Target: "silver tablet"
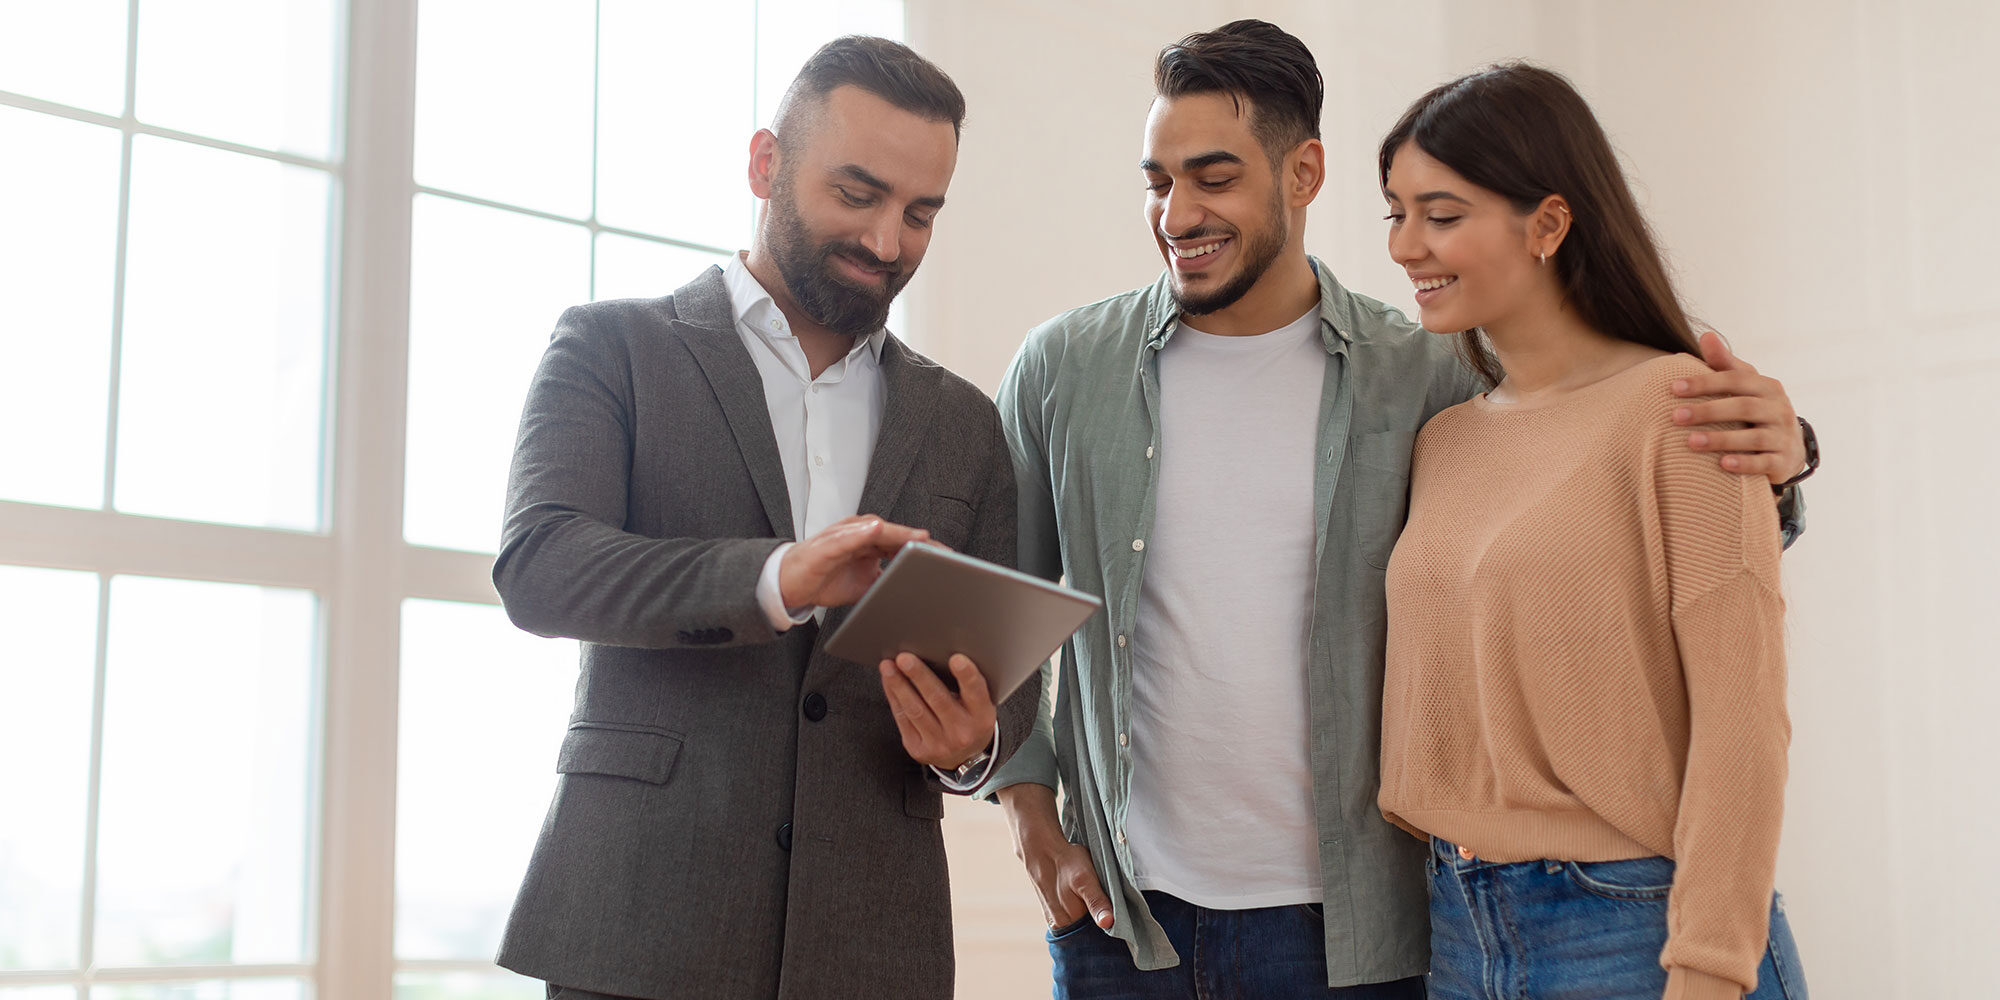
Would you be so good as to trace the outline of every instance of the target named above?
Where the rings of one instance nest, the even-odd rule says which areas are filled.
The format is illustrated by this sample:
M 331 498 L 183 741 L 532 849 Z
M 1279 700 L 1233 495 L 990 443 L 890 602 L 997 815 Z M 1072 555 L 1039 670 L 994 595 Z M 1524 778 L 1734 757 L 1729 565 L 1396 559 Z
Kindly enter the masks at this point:
M 979 559 L 922 542 L 905 545 L 825 644 L 827 653 L 872 666 L 901 652 L 911 652 L 941 669 L 953 653 L 965 653 L 980 669 L 997 704 L 1037 671 L 1052 653 L 1103 605 L 1100 599 Z

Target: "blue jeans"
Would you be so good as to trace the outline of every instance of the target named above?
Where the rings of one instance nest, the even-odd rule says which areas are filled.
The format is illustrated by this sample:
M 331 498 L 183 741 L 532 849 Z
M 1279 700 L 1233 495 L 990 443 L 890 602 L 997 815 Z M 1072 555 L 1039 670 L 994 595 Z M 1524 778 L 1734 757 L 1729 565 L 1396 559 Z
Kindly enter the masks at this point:
M 1603 862 L 1540 861 L 1504 863 L 1462 859 L 1453 846 L 1434 838 L 1429 864 L 1432 961 L 1429 989 L 1434 1000 L 1659 1000 L 1667 979 L 1658 959 L 1667 939 L 1667 897 L 1675 871 L 1674 861 L 1661 857 Z M 1749 1000 L 1808 1000 L 1807 985 L 1781 902 L 1774 893 L 1768 943 Z
M 1281 1000 L 1300 998 L 1347 1000 L 1424 1000 L 1423 977 L 1345 988 L 1328 988 L 1323 923 L 1317 903 L 1240 910 L 1209 910 L 1159 891 L 1143 893 L 1154 918 L 1161 924 L 1181 962 L 1171 969 L 1138 971 L 1126 943 L 1098 928 L 1088 917 L 1047 934 L 1052 958 L 1055 1000 Z

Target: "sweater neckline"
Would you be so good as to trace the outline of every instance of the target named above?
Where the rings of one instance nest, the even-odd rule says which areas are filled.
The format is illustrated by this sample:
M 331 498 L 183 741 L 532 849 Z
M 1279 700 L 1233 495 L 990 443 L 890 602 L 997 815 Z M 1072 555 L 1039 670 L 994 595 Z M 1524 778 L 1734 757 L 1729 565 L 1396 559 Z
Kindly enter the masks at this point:
M 1635 376 L 1641 372 L 1676 358 L 1690 356 L 1679 352 L 1658 356 L 1636 363 L 1593 382 L 1570 391 L 1560 396 L 1538 402 L 1522 403 L 1496 403 L 1490 400 L 1486 391 L 1471 398 L 1472 406 L 1481 413 L 1502 414 L 1543 412 L 1581 403 L 1591 399 Z

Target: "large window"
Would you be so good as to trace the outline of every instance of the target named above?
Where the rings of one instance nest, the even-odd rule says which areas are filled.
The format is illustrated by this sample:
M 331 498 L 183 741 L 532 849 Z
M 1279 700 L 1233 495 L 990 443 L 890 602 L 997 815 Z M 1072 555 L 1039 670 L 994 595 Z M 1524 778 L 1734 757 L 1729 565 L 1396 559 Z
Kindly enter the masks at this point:
M 850 30 L 901 38 L 901 0 L 0 0 L 0 446 L 0 1000 L 261 1000 L 538 997 L 541 989 L 490 964 L 511 897 L 546 805 L 575 673 L 575 644 L 522 635 L 501 614 L 487 578 L 516 418 L 530 372 L 562 307 L 595 298 L 664 294 L 748 242 L 753 205 L 742 176 L 748 138 L 812 48 Z

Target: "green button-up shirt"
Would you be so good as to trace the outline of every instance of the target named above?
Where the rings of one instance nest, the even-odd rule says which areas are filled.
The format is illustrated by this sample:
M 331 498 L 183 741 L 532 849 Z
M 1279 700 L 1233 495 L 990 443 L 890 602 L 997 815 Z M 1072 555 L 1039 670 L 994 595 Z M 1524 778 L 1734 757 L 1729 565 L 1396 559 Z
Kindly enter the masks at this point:
M 1178 315 L 1164 276 L 1152 285 L 1065 313 L 1031 331 L 1001 386 L 997 402 L 1017 466 L 1021 568 L 1103 597 L 1107 606 L 1064 647 L 1052 712 L 988 787 L 1033 781 L 1064 791 L 1064 833 L 1088 848 L 1114 906 L 1115 934 L 1129 942 L 1140 969 L 1171 967 L 1179 960 L 1133 882 L 1131 855 L 1122 835 L 1131 784 L 1134 751 L 1121 736 L 1129 730 L 1132 663 L 1128 639 L 1149 624 L 1137 618 L 1147 539 L 1156 518 L 1159 454 L 1175 442 L 1161 440 L 1158 353 L 1174 332 Z M 1314 479 L 1316 567 L 1308 653 L 1312 765 L 1330 985 L 1343 986 L 1421 975 L 1426 969 L 1428 930 L 1422 844 L 1384 821 L 1376 804 L 1386 613 L 1383 574 L 1406 512 L 1411 449 L 1416 432 L 1430 416 L 1484 388 L 1454 356 L 1450 339 L 1423 332 L 1392 307 L 1341 288 L 1327 267 L 1314 260 L 1321 287 L 1321 335 L 1326 354 Z
M 1164 275 L 1155 284 L 1064 313 L 1032 330 L 999 388 L 997 403 L 1017 468 L 1021 568 L 1103 597 L 1106 607 L 1063 646 L 1051 713 L 1045 710 L 1031 738 L 987 784 L 986 792 L 1025 781 L 1061 789 L 1064 834 L 1088 848 L 1113 905 L 1116 935 L 1129 943 L 1138 969 L 1169 968 L 1179 960 L 1132 879 L 1131 853 L 1123 835 L 1132 779 L 1130 637 L 1149 624 L 1136 616 L 1157 499 L 1159 454 L 1175 442 L 1161 440 L 1158 353 L 1175 330 L 1178 314 Z M 1378 808 L 1380 718 L 1386 626 L 1384 571 L 1406 515 L 1411 452 L 1416 432 L 1432 415 L 1485 389 L 1454 353 L 1452 339 L 1423 331 L 1392 307 L 1342 288 L 1326 266 L 1315 260 L 1326 362 L 1319 414 L 1314 495 L 1316 566 L 1308 651 L 1313 789 L 1318 834 L 1329 986 L 1345 986 L 1422 975 L 1429 964 L 1424 845 L 1384 821 Z

